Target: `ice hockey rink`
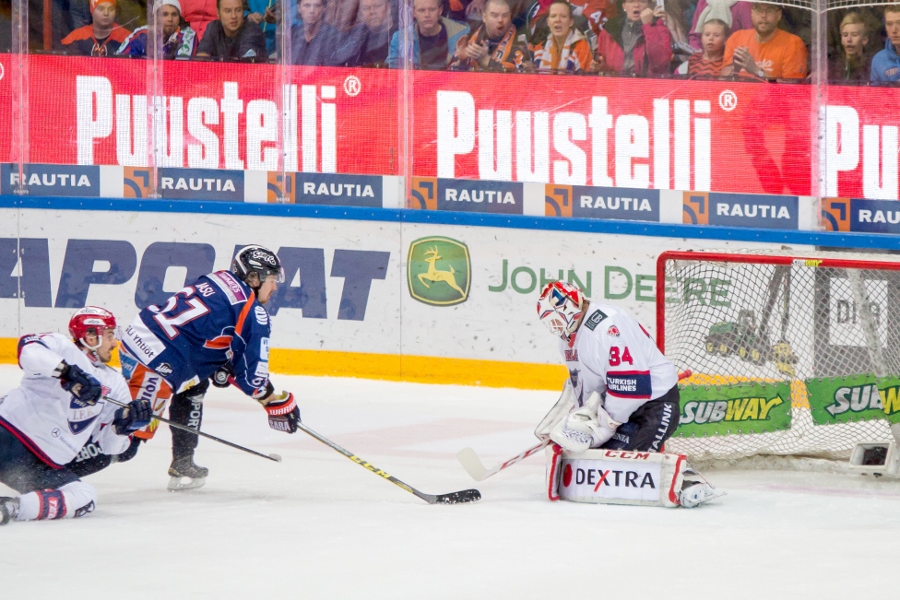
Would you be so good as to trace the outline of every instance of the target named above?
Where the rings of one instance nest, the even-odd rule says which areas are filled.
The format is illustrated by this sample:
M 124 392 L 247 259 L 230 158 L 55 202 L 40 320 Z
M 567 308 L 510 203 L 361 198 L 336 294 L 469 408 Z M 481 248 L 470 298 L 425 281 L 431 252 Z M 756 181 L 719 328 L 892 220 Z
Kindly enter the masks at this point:
M 306 425 L 424 493 L 439 494 L 477 486 L 484 496 L 477 504 L 429 505 L 303 433 L 290 436 L 268 429 L 264 411 L 236 390 L 210 389 L 202 428 L 209 433 L 261 451 L 283 455 L 280 465 L 203 439 L 196 460 L 211 470 L 205 488 L 175 493 L 166 491 L 170 446 L 167 426 L 133 460 L 87 478 L 98 490 L 97 511 L 85 519 L 10 524 L 0 529 L 0 597 L 9 598 L 117 599 L 122 598 L 312 598 L 350 599 L 689 598 L 891 598 L 898 588 L 893 570 L 900 545 L 900 482 L 841 473 L 738 470 L 707 472 L 712 483 L 728 491 L 727 497 L 693 510 L 551 502 L 546 499 L 543 455 L 536 456 L 481 483 L 473 482 L 455 459 L 457 450 L 471 445 L 490 467 L 533 444 L 533 427 L 558 397 L 555 392 L 449 386 L 275 375 L 275 384 L 296 393 Z M 18 367 L 1 365 L 0 387 L 4 391 L 18 384 Z

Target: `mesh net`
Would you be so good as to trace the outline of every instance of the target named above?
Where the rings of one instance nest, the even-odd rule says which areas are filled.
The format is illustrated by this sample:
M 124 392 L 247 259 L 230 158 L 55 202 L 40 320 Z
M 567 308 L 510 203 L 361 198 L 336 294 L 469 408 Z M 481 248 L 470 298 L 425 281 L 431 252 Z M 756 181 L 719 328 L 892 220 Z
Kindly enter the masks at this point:
M 687 454 L 696 459 L 748 457 L 754 455 L 796 455 L 835 458 L 846 457 L 855 444 L 862 441 L 888 441 L 893 439 L 879 390 L 900 373 L 900 293 L 900 262 L 879 257 L 824 253 L 797 255 L 786 253 L 715 252 L 665 253 L 659 260 L 665 274 L 665 285 L 659 285 L 657 301 L 663 307 L 657 327 L 666 355 L 681 370 L 689 369 L 694 373 L 685 383 L 683 397 L 713 397 L 716 390 L 731 398 L 742 396 L 734 390 L 764 385 L 790 396 L 790 410 L 785 409 L 781 428 L 759 420 L 755 428 L 739 417 L 740 404 L 721 403 L 720 424 L 712 436 L 682 427 L 667 445 L 668 450 Z M 696 412 L 694 422 L 708 424 L 716 418 L 716 409 L 709 402 Z M 823 386 L 832 394 L 823 404 Z M 754 409 L 754 419 L 763 414 Z

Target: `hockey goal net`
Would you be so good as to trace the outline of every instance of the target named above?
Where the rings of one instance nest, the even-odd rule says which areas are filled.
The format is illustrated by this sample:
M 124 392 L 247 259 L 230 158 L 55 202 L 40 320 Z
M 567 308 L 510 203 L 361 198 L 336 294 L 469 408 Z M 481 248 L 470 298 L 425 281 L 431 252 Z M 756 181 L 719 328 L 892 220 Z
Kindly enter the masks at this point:
M 666 252 L 657 259 L 657 341 L 665 354 L 681 370 L 690 369 L 694 374 L 682 383 L 681 424 L 666 448 L 699 459 L 733 459 L 763 455 L 801 456 L 836 459 L 846 457 L 857 442 L 892 440 L 891 424 L 900 420 L 900 262 L 887 255 L 777 251 L 725 251 Z

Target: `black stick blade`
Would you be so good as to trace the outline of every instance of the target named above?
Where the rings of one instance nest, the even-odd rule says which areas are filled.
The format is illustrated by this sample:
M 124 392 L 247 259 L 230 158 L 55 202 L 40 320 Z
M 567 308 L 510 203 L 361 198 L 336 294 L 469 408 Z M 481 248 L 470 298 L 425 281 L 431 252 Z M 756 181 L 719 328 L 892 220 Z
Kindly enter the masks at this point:
M 434 503 L 445 504 L 453 504 L 470 502 L 474 502 L 481 499 L 481 494 L 479 490 L 475 489 L 469 489 L 436 496 Z

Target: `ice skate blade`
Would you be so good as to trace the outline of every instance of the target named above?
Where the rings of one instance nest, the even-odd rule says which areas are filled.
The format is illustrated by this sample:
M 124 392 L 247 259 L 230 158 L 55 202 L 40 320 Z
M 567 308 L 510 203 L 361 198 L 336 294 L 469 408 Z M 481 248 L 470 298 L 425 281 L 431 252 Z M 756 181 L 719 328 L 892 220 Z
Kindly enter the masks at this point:
M 692 503 L 685 504 L 681 504 L 682 508 L 689 509 L 695 508 L 711 501 L 722 497 L 728 494 L 727 492 L 719 490 L 715 490 L 714 493 L 706 495 L 703 499 L 695 501 Z
M 168 485 L 168 491 L 185 491 L 199 488 L 205 485 L 205 478 L 197 478 L 193 479 L 188 477 L 175 476 L 171 476 Z

